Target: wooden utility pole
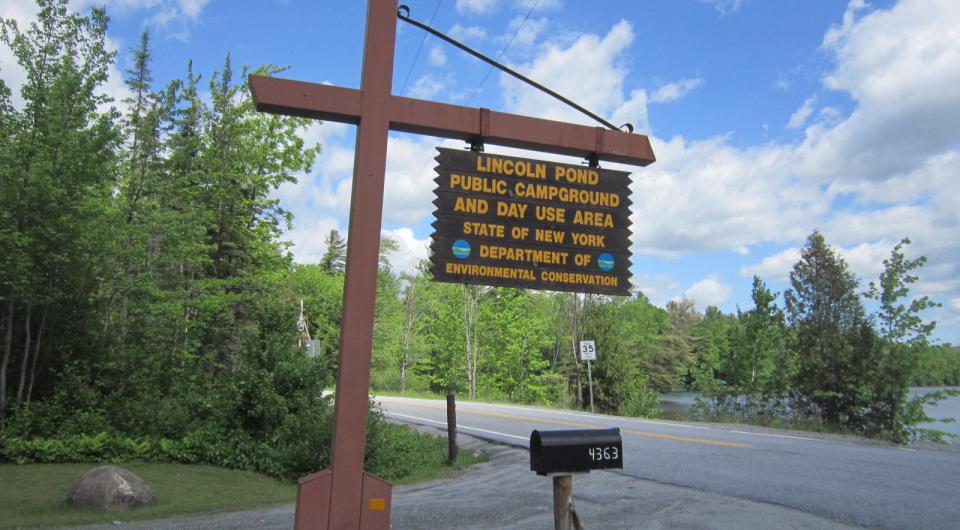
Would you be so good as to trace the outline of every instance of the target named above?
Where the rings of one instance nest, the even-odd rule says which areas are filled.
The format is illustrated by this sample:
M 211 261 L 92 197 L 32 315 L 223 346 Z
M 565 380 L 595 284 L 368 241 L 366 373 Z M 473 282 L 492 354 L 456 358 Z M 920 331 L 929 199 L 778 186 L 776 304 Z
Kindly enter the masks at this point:
M 340 352 L 330 468 L 300 479 L 295 524 L 297 530 L 326 529 L 389 528 L 391 485 L 363 471 L 363 464 L 378 259 L 388 132 L 392 130 L 485 143 L 644 166 L 656 160 L 645 135 L 521 116 L 391 95 L 396 30 L 397 0 L 368 0 L 360 90 L 313 83 L 256 76 L 248 78 L 258 111 L 358 125 L 350 208 Z

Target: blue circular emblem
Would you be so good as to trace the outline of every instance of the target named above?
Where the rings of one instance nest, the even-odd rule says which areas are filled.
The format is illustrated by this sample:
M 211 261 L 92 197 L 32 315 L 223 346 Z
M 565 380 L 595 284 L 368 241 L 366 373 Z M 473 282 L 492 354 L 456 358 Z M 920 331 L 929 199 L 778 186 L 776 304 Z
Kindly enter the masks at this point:
M 615 261 L 612 255 L 608 253 L 604 253 L 599 256 L 597 262 L 600 269 L 604 271 L 610 271 L 615 266 Z
M 465 259 L 469 257 L 471 253 L 471 245 L 466 241 L 461 239 L 454 242 L 452 246 L 452 251 L 455 257 L 461 259 Z

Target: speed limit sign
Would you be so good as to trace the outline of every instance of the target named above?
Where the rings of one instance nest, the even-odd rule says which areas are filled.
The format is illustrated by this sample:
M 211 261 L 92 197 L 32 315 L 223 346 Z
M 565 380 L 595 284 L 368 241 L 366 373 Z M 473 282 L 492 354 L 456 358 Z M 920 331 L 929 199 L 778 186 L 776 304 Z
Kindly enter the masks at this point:
M 596 360 L 596 353 L 595 342 L 591 340 L 585 340 L 579 342 L 580 348 L 580 356 L 582 361 L 591 361 Z

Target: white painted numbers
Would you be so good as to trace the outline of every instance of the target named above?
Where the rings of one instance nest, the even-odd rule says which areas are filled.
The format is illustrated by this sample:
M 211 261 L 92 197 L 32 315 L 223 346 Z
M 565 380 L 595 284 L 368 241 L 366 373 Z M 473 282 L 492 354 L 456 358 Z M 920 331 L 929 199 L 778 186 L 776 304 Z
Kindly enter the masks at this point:
M 591 447 L 587 449 L 588 454 L 593 461 L 615 461 L 619 459 L 619 448 L 615 446 L 602 447 L 596 446 L 598 447 Z

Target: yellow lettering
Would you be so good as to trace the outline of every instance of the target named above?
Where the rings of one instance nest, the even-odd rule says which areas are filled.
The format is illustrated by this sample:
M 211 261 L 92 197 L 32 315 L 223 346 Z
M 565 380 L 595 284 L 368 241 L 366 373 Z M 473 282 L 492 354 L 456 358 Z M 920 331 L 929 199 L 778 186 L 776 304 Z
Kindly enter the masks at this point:
M 565 237 L 565 232 L 552 230 L 540 229 L 535 229 L 535 240 L 542 242 L 563 244 Z
M 478 199 L 457 196 L 454 207 L 454 211 L 468 213 L 486 214 L 489 210 L 488 202 L 484 199 Z
M 499 201 L 497 203 L 497 215 L 502 217 L 525 218 L 525 213 L 529 205 Z

